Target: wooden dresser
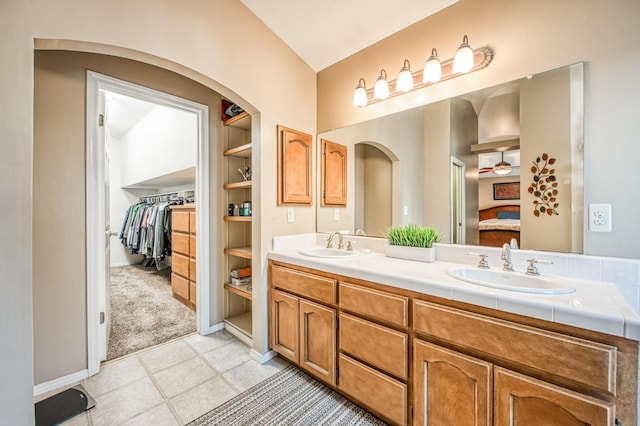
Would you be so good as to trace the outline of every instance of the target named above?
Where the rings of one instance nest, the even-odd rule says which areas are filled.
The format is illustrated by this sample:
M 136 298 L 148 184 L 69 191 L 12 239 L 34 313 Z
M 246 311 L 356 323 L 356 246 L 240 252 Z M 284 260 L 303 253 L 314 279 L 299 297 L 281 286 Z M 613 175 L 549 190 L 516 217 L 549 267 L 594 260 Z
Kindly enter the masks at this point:
M 195 311 L 196 305 L 196 210 L 195 205 L 172 206 L 172 233 L 171 237 L 172 247 L 172 265 L 171 284 L 173 296 L 184 303 Z

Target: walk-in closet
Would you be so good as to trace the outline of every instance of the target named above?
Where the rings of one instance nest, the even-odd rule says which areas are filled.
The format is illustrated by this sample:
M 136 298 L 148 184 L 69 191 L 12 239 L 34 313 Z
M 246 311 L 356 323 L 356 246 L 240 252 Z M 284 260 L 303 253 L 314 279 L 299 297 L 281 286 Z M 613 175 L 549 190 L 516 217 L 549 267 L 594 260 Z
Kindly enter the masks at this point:
M 197 213 L 195 195 L 198 131 L 197 115 L 193 113 L 113 92 L 105 92 L 105 97 L 106 199 L 109 233 L 109 245 L 108 284 L 106 289 L 108 309 L 107 340 L 107 361 L 196 331 L 195 274 L 196 255 L 195 248 L 195 217 Z

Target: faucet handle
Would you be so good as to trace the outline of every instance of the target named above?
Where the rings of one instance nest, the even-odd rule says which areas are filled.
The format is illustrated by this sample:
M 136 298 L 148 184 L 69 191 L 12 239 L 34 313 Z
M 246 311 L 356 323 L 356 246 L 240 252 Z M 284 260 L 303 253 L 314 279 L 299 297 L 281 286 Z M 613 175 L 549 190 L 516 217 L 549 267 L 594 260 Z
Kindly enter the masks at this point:
M 536 263 L 541 264 L 553 264 L 553 262 L 548 260 L 538 260 L 534 258 L 530 259 L 527 259 L 527 262 L 529 262 L 529 264 L 527 268 L 525 273 L 528 275 L 539 275 L 538 269 L 536 265 Z
M 477 267 L 483 269 L 489 269 L 489 265 L 486 259 L 487 259 L 488 255 L 486 254 L 475 252 L 469 252 L 468 255 L 471 256 L 475 256 L 480 257 L 479 263 L 478 263 Z
M 353 247 L 352 244 L 356 244 L 356 242 L 353 242 L 349 240 L 348 239 L 347 244 L 346 251 L 353 251 Z

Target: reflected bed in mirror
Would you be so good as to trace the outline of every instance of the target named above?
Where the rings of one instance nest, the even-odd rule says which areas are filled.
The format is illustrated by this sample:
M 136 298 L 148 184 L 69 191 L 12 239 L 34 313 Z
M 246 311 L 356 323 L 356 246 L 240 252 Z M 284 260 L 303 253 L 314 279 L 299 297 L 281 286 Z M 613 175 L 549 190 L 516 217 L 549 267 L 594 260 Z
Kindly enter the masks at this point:
M 579 63 L 369 121 L 322 133 L 317 137 L 348 147 L 347 207 L 317 207 L 317 228 L 318 232 L 347 231 L 353 234 L 359 231 L 369 236 L 382 236 L 387 227 L 413 223 L 436 228 L 441 232 L 442 242 L 499 246 L 515 237 L 523 249 L 583 253 L 583 64 Z M 519 208 L 519 219 L 504 216 L 501 211 L 511 210 L 510 205 Z M 499 174 L 501 168 L 510 169 L 507 174 Z M 493 219 L 492 224 L 480 222 L 485 219 Z M 489 232 L 487 226 L 498 227 Z

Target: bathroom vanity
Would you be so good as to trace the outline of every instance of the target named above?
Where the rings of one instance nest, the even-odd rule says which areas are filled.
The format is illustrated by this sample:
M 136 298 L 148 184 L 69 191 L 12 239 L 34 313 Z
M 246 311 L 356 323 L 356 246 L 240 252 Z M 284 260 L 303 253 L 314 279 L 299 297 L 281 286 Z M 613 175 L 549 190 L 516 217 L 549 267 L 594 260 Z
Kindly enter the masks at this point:
M 293 248 L 269 253 L 269 336 L 271 349 L 363 407 L 393 424 L 454 424 L 465 425 L 548 424 L 635 425 L 637 421 L 638 342 L 634 335 L 638 329 L 637 315 L 608 305 L 623 303 L 616 295 L 609 298 L 599 297 L 588 281 L 575 280 L 576 292 L 570 295 L 532 295 L 480 287 L 453 279 L 444 272 L 455 263 L 440 261 L 430 264 L 389 258 L 373 251 L 348 259 L 327 259 L 304 256 Z M 563 319 L 561 304 L 575 305 L 574 315 L 584 315 L 583 326 L 578 327 Z M 605 312 L 623 312 L 623 327 L 615 330 L 607 325 L 618 321 Z M 475 294 L 477 302 L 460 300 L 456 295 Z M 590 311 L 591 301 L 599 298 L 600 310 Z M 544 319 L 546 307 L 557 314 Z M 517 312 L 518 299 L 522 300 L 522 313 Z

